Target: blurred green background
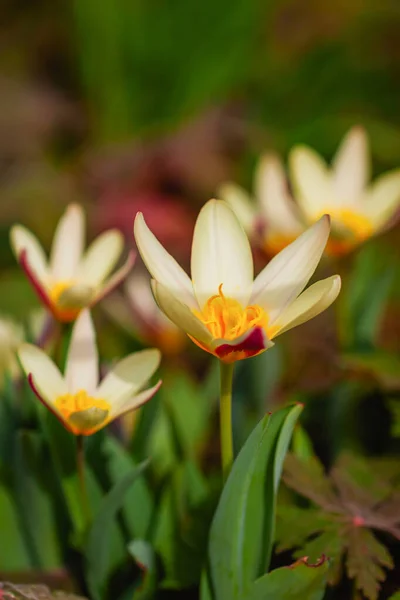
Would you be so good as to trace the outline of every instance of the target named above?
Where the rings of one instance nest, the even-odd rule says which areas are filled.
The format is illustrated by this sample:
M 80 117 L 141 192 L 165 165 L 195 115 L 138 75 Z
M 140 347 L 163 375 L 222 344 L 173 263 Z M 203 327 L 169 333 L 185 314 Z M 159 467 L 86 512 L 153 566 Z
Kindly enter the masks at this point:
M 219 183 L 232 179 L 251 190 L 255 162 L 262 151 L 274 149 L 286 156 L 293 143 L 308 143 L 330 160 L 344 133 L 354 124 L 364 124 L 371 138 L 374 175 L 400 165 L 400 3 L 396 0 L 338 0 L 327 4 L 321 0 L 202 0 L 3 0 L 0 6 L 0 314 L 24 319 L 37 302 L 9 249 L 8 232 L 11 224 L 18 220 L 34 231 L 48 249 L 56 222 L 66 204 L 78 200 L 88 208 L 90 236 L 116 225 L 126 234 L 127 246 L 134 245 L 132 227 L 136 211 L 142 210 L 152 230 L 173 255 L 187 267 L 194 220 L 201 205 L 215 194 Z M 271 408 L 292 400 L 305 401 L 304 424 L 321 459 L 329 466 L 342 449 L 356 450 L 368 456 L 392 455 L 399 451 L 400 329 L 399 226 L 334 265 L 321 266 L 320 274 L 341 273 L 346 285 L 337 309 L 290 333 L 278 346 L 261 357 L 237 365 L 234 417 L 235 436 L 239 447 L 259 417 Z M 102 356 L 109 359 L 144 343 L 124 336 L 98 307 L 95 316 L 103 322 L 100 337 Z M 172 358 L 173 370 L 189 365 L 194 378 L 202 378 L 212 359 L 190 345 L 190 355 Z M 204 464 L 217 464 L 218 445 L 199 439 Z M 215 373 L 208 374 L 204 395 L 215 396 Z M 385 598 L 395 590 L 399 576 L 392 573 Z M 343 331 L 337 333 L 337 319 Z

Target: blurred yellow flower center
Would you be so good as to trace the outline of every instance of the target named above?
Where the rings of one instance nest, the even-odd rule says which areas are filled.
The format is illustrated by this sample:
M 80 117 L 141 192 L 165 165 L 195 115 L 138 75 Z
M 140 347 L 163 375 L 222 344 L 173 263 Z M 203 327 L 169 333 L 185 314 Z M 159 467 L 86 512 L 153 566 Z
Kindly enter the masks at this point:
M 222 284 L 221 284 L 217 295 L 210 297 L 202 311 L 193 310 L 194 314 L 203 322 L 214 338 L 218 339 L 221 338 L 229 340 L 235 339 L 243 334 L 251 328 L 256 326 L 266 328 L 268 324 L 268 316 L 264 309 L 257 305 L 251 305 L 244 308 L 237 300 L 225 297 L 222 291 Z
M 328 209 L 323 212 L 330 214 L 332 221 L 332 226 L 333 232 L 337 231 L 341 233 L 354 236 L 354 238 L 363 240 L 371 236 L 374 230 L 372 222 L 365 215 L 358 213 L 346 208 L 334 208 L 332 209 Z
M 73 432 L 77 434 L 88 435 L 101 423 L 105 421 L 110 411 L 111 407 L 109 403 L 102 399 L 90 397 L 85 390 L 81 390 L 74 394 L 66 394 L 57 398 L 55 402 L 55 406 L 65 419 L 70 425 Z
M 88 304 L 92 294 L 91 288 L 82 284 L 78 284 L 72 280 L 68 281 L 59 281 L 53 284 L 49 294 L 53 307 L 53 311 L 57 319 L 63 322 L 70 322 L 76 319 L 81 309 Z

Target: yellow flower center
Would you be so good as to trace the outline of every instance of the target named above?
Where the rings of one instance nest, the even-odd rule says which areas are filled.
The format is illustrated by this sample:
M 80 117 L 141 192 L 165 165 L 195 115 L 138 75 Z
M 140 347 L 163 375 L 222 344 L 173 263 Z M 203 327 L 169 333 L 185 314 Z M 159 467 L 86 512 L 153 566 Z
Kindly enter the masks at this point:
M 224 339 L 231 340 L 240 336 L 253 327 L 262 327 L 266 329 L 268 324 L 268 316 L 264 309 L 257 305 L 251 305 L 244 308 L 237 300 L 225 297 L 222 291 L 222 283 L 219 287 L 219 293 L 210 297 L 202 311 L 193 311 L 199 320 L 202 321 L 215 339 Z
M 350 251 L 356 246 L 373 235 L 374 231 L 373 223 L 364 215 L 347 208 L 327 207 L 320 216 L 325 213 L 331 215 L 332 234 L 328 241 L 326 249 L 328 254 L 338 256 L 345 254 Z
M 72 431 L 76 434 L 89 435 L 95 431 L 99 425 L 105 423 L 111 408 L 110 404 L 102 399 L 90 397 L 85 390 L 81 390 L 74 394 L 66 394 L 57 398 L 55 402 L 55 406 L 69 424 Z
M 54 313 L 57 319 L 63 322 L 70 322 L 76 319 L 81 309 L 85 306 L 87 306 L 92 296 L 92 288 L 88 286 L 83 285 L 71 280 L 72 281 L 59 281 L 53 284 L 50 290 L 49 294 L 52 304 Z

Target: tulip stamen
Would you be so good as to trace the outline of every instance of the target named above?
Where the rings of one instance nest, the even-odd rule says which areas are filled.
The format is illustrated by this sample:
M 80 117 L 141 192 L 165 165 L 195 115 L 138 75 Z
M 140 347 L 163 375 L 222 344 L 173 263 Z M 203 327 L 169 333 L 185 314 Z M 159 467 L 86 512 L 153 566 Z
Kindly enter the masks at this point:
M 110 411 L 111 407 L 109 403 L 103 399 L 90 397 L 85 390 L 80 390 L 74 394 L 66 394 L 57 398 L 55 402 L 55 406 L 65 419 L 70 424 L 71 428 L 75 434 L 89 435 L 99 425 L 105 421 Z
M 222 291 L 222 284 L 218 287 L 219 293 L 210 297 L 207 301 L 202 311 L 193 310 L 194 314 L 199 318 L 211 333 L 215 339 L 223 339 L 232 340 L 242 335 L 250 329 L 257 326 L 262 327 L 266 330 L 268 323 L 268 316 L 264 309 L 257 305 L 250 305 L 244 308 L 236 299 L 230 298 L 225 296 Z

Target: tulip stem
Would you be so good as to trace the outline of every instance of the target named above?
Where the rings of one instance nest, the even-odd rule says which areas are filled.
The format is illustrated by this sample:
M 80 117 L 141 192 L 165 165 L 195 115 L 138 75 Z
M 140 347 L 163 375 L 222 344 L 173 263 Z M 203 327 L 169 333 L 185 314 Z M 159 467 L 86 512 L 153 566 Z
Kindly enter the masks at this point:
M 85 472 L 84 440 L 84 438 L 81 434 L 76 436 L 77 446 L 77 470 L 78 474 L 81 497 L 82 509 L 86 526 L 88 525 L 90 517 L 89 503 L 88 498 L 86 485 Z
M 233 461 L 233 449 L 232 426 L 232 387 L 234 363 L 227 364 L 220 361 L 220 434 L 221 452 L 223 479 L 225 483 L 231 469 Z

